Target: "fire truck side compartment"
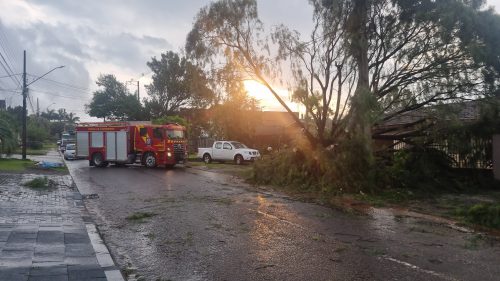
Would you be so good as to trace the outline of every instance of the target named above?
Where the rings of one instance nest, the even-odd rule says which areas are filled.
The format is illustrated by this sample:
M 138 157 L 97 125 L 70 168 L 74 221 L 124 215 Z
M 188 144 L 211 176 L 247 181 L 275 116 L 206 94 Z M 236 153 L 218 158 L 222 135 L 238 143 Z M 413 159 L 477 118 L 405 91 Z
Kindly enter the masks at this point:
M 77 149 L 76 154 L 77 152 L 77 157 L 88 157 L 89 155 L 89 137 L 88 132 L 77 132 L 76 136 L 77 138 Z
M 100 148 L 104 147 L 103 132 L 91 132 L 91 147 L 94 148 Z
M 116 132 L 106 132 L 106 160 L 109 161 L 116 161 L 117 159 L 116 147 L 117 149 L 116 140 Z

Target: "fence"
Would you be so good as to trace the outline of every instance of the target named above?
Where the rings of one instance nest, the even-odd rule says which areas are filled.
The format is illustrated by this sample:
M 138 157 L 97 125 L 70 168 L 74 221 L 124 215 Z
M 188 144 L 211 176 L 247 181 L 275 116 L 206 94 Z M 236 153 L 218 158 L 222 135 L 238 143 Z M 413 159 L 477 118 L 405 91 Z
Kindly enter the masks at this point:
M 195 139 L 189 139 L 188 144 L 189 153 L 197 153 L 197 149 L 203 147 L 212 147 L 212 146 L 215 141 L 213 138 L 197 138 Z
M 462 143 L 459 145 L 445 141 L 441 143 L 435 143 L 428 146 L 430 148 L 436 149 L 445 153 L 453 160 L 453 167 L 456 168 L 489 169 L 493 169 L 493 162 L 492 158 L 493 150 L 493 144 L 492 139 L 471 138 L 466 144 Z M 398 142 L 394 146 L 395 150 L 409 149 L 411 145 L 404 142 Z

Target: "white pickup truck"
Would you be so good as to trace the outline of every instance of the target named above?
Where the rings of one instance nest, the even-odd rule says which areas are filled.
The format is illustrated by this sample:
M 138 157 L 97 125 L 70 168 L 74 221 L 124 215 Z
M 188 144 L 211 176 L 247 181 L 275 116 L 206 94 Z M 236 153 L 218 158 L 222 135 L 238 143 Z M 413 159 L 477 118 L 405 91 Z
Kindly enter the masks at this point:
M 212 160 L 221 161 L 234 161 L 238 165 L 239 165 L 246 161 L 252 161 L 260 157 L 259 150 L 251 149 L 239 142 L 233 141 L 215 141 L 212 148 L 198 148 L 198 158 L 201 158 L 205 163 L 209 164 Z

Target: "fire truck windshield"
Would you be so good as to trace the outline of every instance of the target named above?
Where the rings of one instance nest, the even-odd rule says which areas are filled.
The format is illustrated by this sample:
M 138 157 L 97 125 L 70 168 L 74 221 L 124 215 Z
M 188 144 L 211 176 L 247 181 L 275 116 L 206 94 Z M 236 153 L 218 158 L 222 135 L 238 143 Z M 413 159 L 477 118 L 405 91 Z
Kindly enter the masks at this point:
M 184 131 L 182 130 L 166 130 L 167 135 L 168 139 L 183 139 L 184 137 Z

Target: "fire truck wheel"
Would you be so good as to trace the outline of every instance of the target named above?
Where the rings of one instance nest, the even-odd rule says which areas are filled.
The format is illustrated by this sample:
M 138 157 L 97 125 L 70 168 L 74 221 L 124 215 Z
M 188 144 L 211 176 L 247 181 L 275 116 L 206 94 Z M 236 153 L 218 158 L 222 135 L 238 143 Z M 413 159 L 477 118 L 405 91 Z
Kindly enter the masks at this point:
M 210 154 L 207 153 L 203 155 L 203 161 L 207 164 L 211 163 L 212 159 L 210 155 Z
M 105 162 L 104 163 L 103 158 L 101 153 L 94 153 L 92 156 L 92 161 L 96 167 L 105 167 L 107 166 L 107 162 Z
M 156 167 L 157 163 L 156 164 L 156 159 L 153 153 L 147 153 L 144 158 L 144 162 L 146 167 L 151 168 L 152 168 Z
M 239 165 L 243 164 L 244 160 L 242 156 L 240 155 L 236 155 L 234 161 L 235 159 L 235 164 L 238 165 Z

